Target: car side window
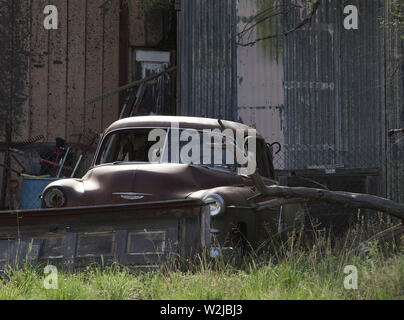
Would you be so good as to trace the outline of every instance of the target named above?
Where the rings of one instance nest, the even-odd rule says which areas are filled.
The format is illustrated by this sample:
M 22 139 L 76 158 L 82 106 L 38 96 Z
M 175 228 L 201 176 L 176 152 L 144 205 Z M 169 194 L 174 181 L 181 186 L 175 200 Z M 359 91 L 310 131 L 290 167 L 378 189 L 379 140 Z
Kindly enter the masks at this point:
M 98 158 L 96 164 L 101 164 L 112 163 L 117 161 L 128 162 L 149 162 L 148 157 L 148 152 L 151 142 L 148 141 L 149 130 L 129 130 L 125 131 L 109 134 L 104 141 Z
M 273 165 L 272 154 L 271 150 L 267 147 L 267 145 L 265 141 L 261 139 L 257 139 L 257 165 L 259 173 L 261 176 L 273 179 L 275 178 L 275 173 Z

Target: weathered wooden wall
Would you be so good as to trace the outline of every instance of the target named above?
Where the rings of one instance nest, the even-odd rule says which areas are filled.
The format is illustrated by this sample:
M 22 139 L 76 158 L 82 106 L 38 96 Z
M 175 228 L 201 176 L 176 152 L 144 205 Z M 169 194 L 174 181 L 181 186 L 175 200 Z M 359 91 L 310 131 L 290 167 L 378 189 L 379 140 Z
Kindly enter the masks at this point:
M 90 142 L 85 138 L 91 131 L 100 132 L 119 117 L 119 99 L 118 94 L 91 105 L 86 104 L 86 100 L 118 87 L 119 83 L 120 45 L 120 1 L 113 1 L 108 13 L 104 15 L 100 7 L 105 0 L 55 0 L 50 3 L 58 8 L 59 25 L 57 30 L 46 30 L 44 26 L 44 9 L 50 2 L 46 0 L 0 0 L 0 116 L 0 142 L 4 142 L 8 131 L 8 141 L 22 141 L 43 134 L 46 143 L 55 144 L 55 138 L 60 137 L 72 142 L 77 142 L 79 135 L 83 135 L 82 143 Z M 7 162 L 4 154 L 0 153 L 0 164 Z M 0 169 L 0 182 L 4 171 Z M 0 189 L 6 189 L 5 185 L 0 185 Z
M 6 132 L 9 132 L 8 141 L 22 141 L 43 134 L 46 143 L 55 145 L 55 138 L 60 137 L 72 142 L 77 142 L 78 136 L 83 135 L 82 143 L 90 142 L 84 137 L 91 136 L 95 131 L 99 133 L 117 119 L 125 95 L 116 95 L 89 105 L 86 101 L 127 83 L 131 80 L 132 48 L 159 48 L 167 31 L 167 18 L 164 10 L 153 10 L 146 14 L 137 8 L 135 0 L 131 1 L 129 7 L 122 5 L 121 1 L 113 0 L 106 15 L 100 7 L 106 0 L 4 0 L 0 1 L 0 143 L 6 141 Z M 46 30 L 44 26 L 44 8 L 50 4 L 58 8 L 59 25 L 57 30 Z M 6 162 L 4 154 L 0 151 L 0 164 Z M 4 171 L 0 168 L 0 181 Z M 0 190 L 7 188 L 0 184 Z M 10 165 L 15 166 L 12 160 Z
M 155 48 L 161 46 L 165 36 L 168 36 L 170 24 L 170 21 L 168 21 L 171 17 L 167 9 L 159 8 L 145 12 L 138 8 L 136 1 L 129 1 L 129 42 L 130 46 L 137 47 Z
M 85 100 L 117 87 L 119 83 L 119 2 L 114 0 L 108 14 L 103 15 L 100 7 L 104 0 L 55 0 L 51 3 L 59 9 L 59 28 L 55 30 L 46 30 L 43 25 L 45 15 L 43 11 L 49 1 L 43 0 L 0 0 L 2 27 L 1 38 L 2 48 L 7 48 L 7 52 L 3 51 L 0 66 L 7 69 L 8 78 L 3 78 L 5 85 L 1 86 L 9 95 L 2 94 L 1 109 L 3 114 L 9 114 L 13 129 L 13 140 L 22 140 L 41 134 L 46 137 L 46 141 L 51 143 L 58 137 L 69 139 L 76 134 L 86 134 L 89 129 L 100 132 L 118 117 L 118 97 L 114 96 L 92 105 L 86 105 Z M 2 118 L 1 131 L 4 135 L 5 122 Z M 5 111 L 10 109 L 11 113 Z
M 13 140 L 22 140 L 42 134 L 48 143 L 53 143 L 56 137 L 68 139 L 77 134 L 85 134 L 90 129 L 100 132 L 118 117 L 119 107 L 118 94 L 89 106 L 85 101 L 117 87 L 120 83 L 119 65 L 127 68 L 129 81 L 131 55 L 129 46 L 154 48 L 158 47 L 167 31 L 163 19 L 164 11 L 153 11 L 144 16 L 142 11 L 137 8 L 135 1 L 131 1 L 127 14 L 127 23 L 120 26 L 120 1 L 112 1 L 112 5 L 107 14 L 103 15 L 100 7 L 105 0 L 55 0 L 51 3 L 59 9 L 59 30 L 46 30 L 43 25 L 45 16 L 43 12 L 49 0 L 0 0 L 0 43 L 2 50 L 0 64 L 1 78 L 0 123 L 0 141 L 4 141 L 6 120 L 9 119 L 13 127 Z M 128 51 L 126 59 L 120 47 L 120 37 L 126 40 L 123 48 Z

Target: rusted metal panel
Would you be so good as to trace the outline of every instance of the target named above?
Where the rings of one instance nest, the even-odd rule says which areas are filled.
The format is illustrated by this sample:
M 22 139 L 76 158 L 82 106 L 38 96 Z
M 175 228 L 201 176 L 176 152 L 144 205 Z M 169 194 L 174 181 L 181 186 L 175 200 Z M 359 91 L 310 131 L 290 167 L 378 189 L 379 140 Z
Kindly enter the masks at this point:
M 67 60 L 67 22 L 68 17 L 67 2 L 64 0 L 57 0 L 52 3 L 58 8 L 59 19 L 58 28 L 59 29 L 49 32 L 49 47 L 48 94 L 48 107 L 47 116 L 48 126 L 47 135 L 48 141 L 53 142 L 58 137 L 66 137 L 66 99 L 67 87 L 66 78 L 68 61 Z
M 203 0 L 199 1 L 181 1 L 181 109 L 179 114 L 189 116 L 199 116 L 235 120 L 237 116 L 237 87 L 236 83 L 237 65 L 235 40 L 237 25 L 236 14 L 237 0 L 210 1 Z
M 204 232 L 210 228 L 209 209 L 199 201 L 193 200 L 180 200 L 176 201 L 142 204 L 76 208 L 25 212 L 19 218 L 19 225 L 16 224 L 16 213 L 6 212 L 0 212 L 0 270 L 7 265 L 20 265 L 28 260 L 33 263 L 46 262 L 62 266 L 70 270 L 96 263 L 107 265 L 114 263 L 139 267 L 155 268 L 180 253 L 189 256 L 200 253 L 201 249 L 210 245 L 210 233 Z
M 118 1 L 113 2 L 109 12 L 104 18 L 104 41 L 103 46 L 104 50 L 103 59 L 103 92 L 107 92 L 119 86 L 119 13 L 120 7 Z M 118 111 L 119 97 L 118 95 L 114 95 L 103 100 L 101 114 L 102 119 L 101 122 L 102 128 L 106 128 L 108 126 L 118 118 Z
M 86 11 L 83 7 L 83 0 L 70 0 L 68 10 L 68 57 L 67 80 L 67 95 L 66 116 L 67 120 L 66 124 L 67 138 L 69 140 L 71 136 L 84 133 L 84 122 L 85 99 L 84 95 L 85 81 L 86 40 Z

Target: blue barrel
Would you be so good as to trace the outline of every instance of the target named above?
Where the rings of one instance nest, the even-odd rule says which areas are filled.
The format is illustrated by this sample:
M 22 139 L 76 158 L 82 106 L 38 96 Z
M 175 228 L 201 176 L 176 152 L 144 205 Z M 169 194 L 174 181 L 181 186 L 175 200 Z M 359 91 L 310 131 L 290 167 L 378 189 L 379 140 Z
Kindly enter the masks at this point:
M 40 209 L 41 207 L 41 201 L 40 197 L 42 193 L 46 186 L 55 181 L 61 179 L 53 178 L 44 178 L 24 177 L 22 196 L 21 205 L 21 210 Z

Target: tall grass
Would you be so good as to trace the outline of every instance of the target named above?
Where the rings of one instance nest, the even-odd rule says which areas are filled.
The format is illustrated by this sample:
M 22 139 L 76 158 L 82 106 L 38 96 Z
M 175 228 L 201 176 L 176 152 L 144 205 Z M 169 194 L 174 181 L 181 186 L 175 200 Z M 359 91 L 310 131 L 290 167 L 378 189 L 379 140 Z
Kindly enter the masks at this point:
M 6 270 L 0 277 L 0 299 L 111 299 L 115 300 L 130 299 L 257 299 L 404 299 L 404 251 L 401 245 L 403 237 L 387 244 L 371 243 L 366 249 L 366 253 L 361 256 L 356 255 L 354 250 L 360 242 L 379 231 L 389 227 L 392 223 L 381 218 L 367 223 L 362 220 L 348 231 L 345 236 L 337 239 L 330 236 L 326 231 L 313 228 L 312 232 L 292 232 L 283 240 L 279 237 L 272 237 L 256 251 L 252 251 L 242 256 L 224 257 L 213 260 L 204 255 L 192 260 L 179 258 L 165 265 L 158 271 L 144 273 L 131 269 L 114 265 L 110 267 L 91 267 L 72 273 L 58 272 L 58 290 L 46 290 L 43 285 L 44 276 L 42 267 L 26 266 L 19 270 Z M 358 290 L 345 290 L 344 285 L 344 268 L 349 265 L 354 265 L 358 270 Z

